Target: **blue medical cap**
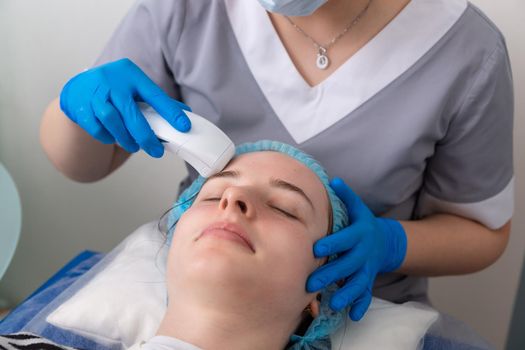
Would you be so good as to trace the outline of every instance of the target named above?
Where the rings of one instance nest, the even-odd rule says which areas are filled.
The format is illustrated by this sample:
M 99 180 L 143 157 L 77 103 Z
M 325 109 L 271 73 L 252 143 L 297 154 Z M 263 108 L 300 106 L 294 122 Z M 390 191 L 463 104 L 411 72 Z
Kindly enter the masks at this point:
M 287 155 L 303 164 L 316 174 L 324 186 L 327 192 L 332 211 L 332 232 L 339 231 L 348 224 L 348 218 L 345 206 L 329 185 L 329 178 L 325 170 L 313 157 L 294 147 L 278 141 L 263 140 L 252 143 L 245 143 L 236 147 L 236 156 L 247 153 L 267 151 L 274 151 Z M 332 295 L 339 287 L 334 283 L 321 292 L 320 313 L 312 322 L 303 336 L 291 335 L 289 350 L 305 349 L 310 350 L 323 350 L 331 348 L 330 334 L 336 331 L 344 322 L 347 312 L 346 308 L 336 313 L 330 308 L 329 303 Z M 168 243 L 171 244 L 174 229 L 174 225 L 185 211 L 190 207 L 206 180 L 205 178 L 199 176 L 179 197 L 175 204 L 168 221 L 168 227 L 172 227 L 168 233 Z M 336 256 L 329 256 L 328 261 L 333 260 Z

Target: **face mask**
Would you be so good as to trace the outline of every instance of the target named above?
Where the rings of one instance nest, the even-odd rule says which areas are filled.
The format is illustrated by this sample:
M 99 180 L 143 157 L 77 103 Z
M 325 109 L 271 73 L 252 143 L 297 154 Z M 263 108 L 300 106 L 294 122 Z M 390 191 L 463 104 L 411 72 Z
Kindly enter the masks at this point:
M 287 16 L 306 16 L 311 14 L 325 3 L 328 0 L 258 0 L 261 5 L 267 10 L 274 13 L 278 13 Z

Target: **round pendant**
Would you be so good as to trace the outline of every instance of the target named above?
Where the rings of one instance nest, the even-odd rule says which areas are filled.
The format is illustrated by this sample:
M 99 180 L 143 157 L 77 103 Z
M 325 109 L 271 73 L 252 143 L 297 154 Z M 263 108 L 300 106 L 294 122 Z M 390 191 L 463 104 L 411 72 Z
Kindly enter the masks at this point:
M 318 68 L 323 70 L 327 68 L 329 64 L 329 60 L 327 56 L 324 54 L 319 53 L 317 56 L 316 64 Z

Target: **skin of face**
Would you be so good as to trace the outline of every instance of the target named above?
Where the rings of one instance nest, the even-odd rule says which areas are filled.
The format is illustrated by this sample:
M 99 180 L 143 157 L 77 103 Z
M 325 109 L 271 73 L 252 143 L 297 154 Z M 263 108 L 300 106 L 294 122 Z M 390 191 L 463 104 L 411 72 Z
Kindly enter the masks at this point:
M 318 177 L 303 164 L 281 153 L 265 151 L 245 154 L 237 157 L 217 176 L 207 180 L 192 205 L 182 216 L 176 226 L 168 258 L 167 276 L 169 298 L 180 298 L 215 307 L 220 304 L 243 313 L 252 311 L 257 314 L 289 319 L 290 327 L 296 326 L 302 311 L 316 296 L 305 291 L 305 283 L 308 275 L 318 267 L 322 261 L 314 257 L 312 247 L 315 241 L 328 233 L 330 208 L 326 191 Z M 250 243 L 245 245 L 231 229 L 241 234 Z

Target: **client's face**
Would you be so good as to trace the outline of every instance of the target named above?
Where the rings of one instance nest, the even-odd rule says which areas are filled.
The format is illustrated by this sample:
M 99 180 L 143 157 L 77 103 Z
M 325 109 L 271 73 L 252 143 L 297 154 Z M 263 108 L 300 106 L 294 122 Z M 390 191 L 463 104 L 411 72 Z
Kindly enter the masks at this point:
M 228 293 L 239 300 L 256 301 L 266 307 L 284 308 L 283 312 L 298 312 L 313 298 L 305 290 L 305 283 L 308 276 L 321 262 L 313 256 L 312 243 L 328 233 L 330 207 L 325 189 L 316 175 L 304 165 L 290 157 L 276 152 L 258 152 L 245 154 L 235 158 L 222 172 L 208 179 L 192 205 L 181 218 L 176 226 L 168 263 L 168 277 L 170 293 L 191 289 L 193 294 L 206 297 L 207 293 L 213 292 L 213 302 L 228 300 L 228 295 L 220 297 L 220 293 Z M 210 290 L 213 285 L 220 288 Z

